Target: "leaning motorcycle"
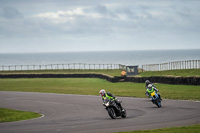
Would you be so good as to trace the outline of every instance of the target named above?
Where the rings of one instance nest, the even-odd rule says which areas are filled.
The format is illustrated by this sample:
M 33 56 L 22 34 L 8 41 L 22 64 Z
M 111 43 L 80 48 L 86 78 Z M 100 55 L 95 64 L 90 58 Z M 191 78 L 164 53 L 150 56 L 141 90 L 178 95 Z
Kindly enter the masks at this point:
M 113 119 L 116 119 L 116 117 L 122 116 L 120 117 L 125 118 L 127 116 L 126 111 L 123 107 L 123 109 L 118 106 L 115 101 L 108 98 L 106 98 L 105 100 L 104 98 L 104 102 L 103 105 L 107 108 L 105 108 L 108 112 L 109 116 Z
M 161 106 L 161 100 L 158 94 L 154 91 L 154 92 L 151 93 L 151 97 L 153 104 L 156 104 L 159 109 Z

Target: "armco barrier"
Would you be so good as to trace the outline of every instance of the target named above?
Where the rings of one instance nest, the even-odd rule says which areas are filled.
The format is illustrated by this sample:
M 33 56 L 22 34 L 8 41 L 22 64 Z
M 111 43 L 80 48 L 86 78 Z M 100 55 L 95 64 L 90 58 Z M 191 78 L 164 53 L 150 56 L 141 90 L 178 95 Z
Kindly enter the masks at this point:
M 144 80 L 149 80 L 153 83 L 160 83 L 169 84 L 184 85 L 200 85 L 200 77 L 128 77 L 123 81 L 128 82 L 144 83 L 146 81 Z
M 105 79 L 111 82 L 115 81 L 113 79 L 113 78 L 106 75 L 100 74 L 0 74 L 0 78 L 96 78 Z
M 107 81 L 114 82 L 128 82 L 143 83 L 146 81 L 144 80 L 149 80 L 153 83 L 160 83 L 169 84 L 186 85 L 200 85 L 200 77 L 128 77 L 124 78 L 119 76 L 111 77 L 106 75 L 100 74 L 0 74 L 0 78 L 95 78 L 106 79 Z

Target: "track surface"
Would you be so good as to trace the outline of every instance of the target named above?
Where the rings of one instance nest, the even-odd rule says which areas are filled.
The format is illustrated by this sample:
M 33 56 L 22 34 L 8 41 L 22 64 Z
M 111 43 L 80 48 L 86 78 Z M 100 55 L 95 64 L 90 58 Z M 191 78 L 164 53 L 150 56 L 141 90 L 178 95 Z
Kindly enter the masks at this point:
M 109 117 L 106 111 L 102 105 L 102 102 L 100 96 L 90 96 L 74 95 L 56 94 L 40 93 L 18 92 L 8 92 L 0 91 L 0 107 L 2 107 L 20 110 L 36 112 L 39 113 L 44 114 L 44 117 L 30 120 L 16 122 L 0 123 L 0 132 L 3 133 L 56 133 L 54 132 L 63 133 L 94 133 L 127 131 L 140 130 L 160 128 L 168 127 L 181 126 L 195 124 L 200 124 L 200 102 L 187 101 L 165 100 L 162 101 L 162 108 L 158 108 L 149 101 L 149 99 L 141 98 L 132 98 L 120 97 L 119 99 L 123 101 L 122 105 L 127 111 L 127 118 L 124 119 L 120 118 L 114 120 Z

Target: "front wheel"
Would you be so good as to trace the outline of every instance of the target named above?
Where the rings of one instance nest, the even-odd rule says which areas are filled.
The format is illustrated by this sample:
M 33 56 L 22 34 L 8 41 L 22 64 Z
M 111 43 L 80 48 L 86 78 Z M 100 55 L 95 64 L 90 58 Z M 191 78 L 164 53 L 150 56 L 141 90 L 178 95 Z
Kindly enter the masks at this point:
M 108 113 L 109 115 L 112 119 L 116 119 L 116 114 L 114 109 L 112 108 L 107 108 Z
M 124 111 L 123 111 L 121 116 L 122 118 L 126 118 L 127 114 L 125 108 Z
M 161 106 L 161 101 L 159 100 L 156 104 L 159 109 Z

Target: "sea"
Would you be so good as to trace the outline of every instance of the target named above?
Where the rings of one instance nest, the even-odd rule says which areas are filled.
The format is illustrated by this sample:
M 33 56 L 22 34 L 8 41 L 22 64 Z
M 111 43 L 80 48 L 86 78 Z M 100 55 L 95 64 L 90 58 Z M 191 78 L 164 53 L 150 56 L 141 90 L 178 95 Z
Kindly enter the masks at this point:
M 177 61 L 196 60 L 200 60 L 200 49 L 192 49 L 188 50 L 148 50 L 126 51 L 114 51 L 92 52 L 65 52 L 37 53 L 1 53 L 0 56 L 0 66 L 19 65 L 40 65 L 59 64 L 79 63 L 94 64 L 112 64 L 133 65 L 138 65 L 138 66 L 146 64 L 157 64 L 170 62 Z

